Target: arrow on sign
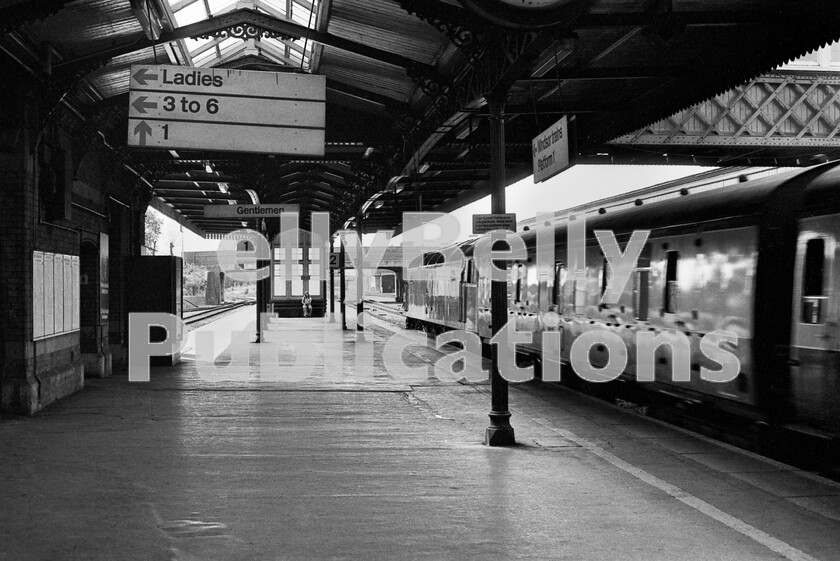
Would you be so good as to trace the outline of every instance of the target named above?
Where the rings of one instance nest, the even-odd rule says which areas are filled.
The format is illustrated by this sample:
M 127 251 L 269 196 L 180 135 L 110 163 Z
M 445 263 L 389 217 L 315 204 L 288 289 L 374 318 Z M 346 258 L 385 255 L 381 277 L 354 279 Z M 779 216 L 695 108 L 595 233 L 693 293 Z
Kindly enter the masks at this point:
M 146 137 L 147 135 L 151 136 L 152 130 L 150 126 L 144 121 L 140 121 L 134 128 L 134 134 L 136 137 L 139 133 L 140 138 L 139 143 L 140 146 L 144 146 L 146 143 Z
M 143 114 L 147 113 L 146 109 L 156 109 L 158 106 L 158 104 L 153 102 L 147 102 L 148 96 L 140 96 L 131 104 L 138 112 Z
M 158 74 L 153 74 L 149 73 L 147 69 L 142 68 L 133 75 L 133 79 L 137 82 L 142 85 L 147 85 L 147 80 L 158 80 Z

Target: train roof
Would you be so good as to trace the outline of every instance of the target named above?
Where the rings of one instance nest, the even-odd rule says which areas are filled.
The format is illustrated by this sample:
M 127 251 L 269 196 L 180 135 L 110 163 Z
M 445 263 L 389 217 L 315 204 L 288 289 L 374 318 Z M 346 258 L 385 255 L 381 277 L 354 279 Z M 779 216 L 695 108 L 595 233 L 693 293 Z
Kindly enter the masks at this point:
M 728 222 L 734 227 L 755 222 L 772 194 L 781 187 L 798 178 L 802 181 L 802 200 L 797 212 L 803 216 L 820 215 L 830 211 L 840 212 L 840 160 L 807 168 L 793 170 L 769 177 L 747 181 L 730 186 L 697 193 L 686 191 L 685 195 L 670 199 L 655 201 L 613 211 L 601 211 L 603 201 L 596 201 L 577 214 L 585 214 L 587 222 L 587 237 L 594 237 L 593 230 L 604 229 L 613 231 L 617 237 L 628 236 L 635 230 L 677 230 L 684 228 L 694 231 L 706 225 Z M 473 255 L 477 237 L 454 244 L 468 257 Z M 424 265 L 433 265 L 445 262 L 441 251 L 424 253 Z M 536 227 L 519 233 L 528 246 L 533 246 L 536 238 Z M 545 223 L 562 234 L 567 228 L 567 221 Z
M 840 209 L 840 162 L 832 162 L 756 180 L 748 181 L 731 186 L 695 194 L 689 192 L 683 196 L 662 201 L 656 201 L 614 211 L 599 212 L 599 205 L 596 201 L 586 212 L 588 237 L 594 229 L 607 229 L 613 231 L 617 236 L 630 234 L 634 230 L 678 229 L 685 226 L 695 229 L 700 225 L 730 221 L 734 227 L 741 223 L 748 223 L 760 215 L 771 194 L 787 183 L 798 178 L 803 181 L 803 197 L 800 212 L 807 215 L 825 213 L 827 209 Z M 519 233 L 528 245 L 535 243 L 536 229 Z M 556 226 L 557 231 L 565 231 L 568 223 L 564 221 Z

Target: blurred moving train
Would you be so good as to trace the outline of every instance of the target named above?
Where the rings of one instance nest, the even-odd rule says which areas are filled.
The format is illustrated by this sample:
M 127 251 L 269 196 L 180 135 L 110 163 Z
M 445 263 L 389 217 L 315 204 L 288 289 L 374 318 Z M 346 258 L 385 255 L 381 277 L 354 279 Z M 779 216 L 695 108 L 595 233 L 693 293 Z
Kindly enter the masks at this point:
M 528 261 L 509 264 L 508 319 L 520 331 L 532 331 L 534 344 L 517 346 L 517 350 L 539 363 L 542 330 L 562 329 L 561 360 L 568 365 L 570 347 L 576 338 L 589 330 L 608 330 L 622 337 L 628 349 L 628 366 L 619 381 L 635 383 L 635 332 L 646 329 L 663 335 L 685 333 L 691 345 L 690 382 L 675 382 L 672 378 L 672 354 L 667 344 L 656 348 L 655 381 L 637 385 L 659 397 L 707 406 L 774 426 L 785 426 L 806 434 L 840 437 L 840 165 L 829 163 L 698 194 L 682 190 L 680 196 L 608 212 L 594 205 L 586 220 L 586 275 L 571 283 L 566 264 L 568 221 L 550 225 L 554 230 L 554 269 L 549 275 L 538 275 L 535 253 L 536 231 L 520 233 L 528 249 Z M 431 330 L 464 329 L 478 333 L 486 341 L 490 336 L 490 279 L 479 277 L 474 257 L 475 239 L 459 245 L 466 257 L 462 268 L 447 267 L 441 253 L 425 254 L 420 279 L 409 281 L 407 326 Z M 622 248 L 634 230 L 651 230 L 638 263 L 617 305 L 600 304 L 610 273 L 593 230 L 612 230 Z M 727 349 L 740 359 L 740 373 L 727 383 L 707 382 L 699 377 L 700 367 L 719 368 L 699 351 L 700 337 L 719 328 L 737 333 L 738 345 Z M 606 365 L 609 351 L 601 344 L 590 348 L 589 363 L 596 367 Z M 559 325 L 546 324 L 547 313 L 559 313 Z M 563 377 L 571 376 L 571 367 L 564 366 Z

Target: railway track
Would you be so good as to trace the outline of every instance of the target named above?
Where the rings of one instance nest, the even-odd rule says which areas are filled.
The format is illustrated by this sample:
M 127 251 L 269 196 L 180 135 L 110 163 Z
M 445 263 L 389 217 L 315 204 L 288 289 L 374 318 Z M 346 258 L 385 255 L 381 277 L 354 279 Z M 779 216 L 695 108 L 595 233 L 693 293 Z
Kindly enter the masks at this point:
M 184 323 L 190 327 L 196 324 L 221 315 L 228 313 L 233 310 L 246 306 L 255 304 L 255 302 L 250 300 L 228 303 L 206 309 L 184 312 L 183 317 Z
M 405 312 L 403 311 L 401 303 L 384 303 L 365 299 L 364 302 L 365 309 L 374 316 L 382 320 L 405 329 Z

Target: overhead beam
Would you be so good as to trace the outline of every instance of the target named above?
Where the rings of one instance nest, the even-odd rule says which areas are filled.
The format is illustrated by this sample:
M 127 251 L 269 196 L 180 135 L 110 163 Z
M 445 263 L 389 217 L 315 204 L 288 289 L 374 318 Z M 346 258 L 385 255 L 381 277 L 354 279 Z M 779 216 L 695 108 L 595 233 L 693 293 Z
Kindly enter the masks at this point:
M 177 208 L 185 208 L 194 205 L 199 205 L 226 204 L 229 199 L 222 199 L 207 197 L 194 197 L 172 196 L 157 194 L 156 195 Z
M 218 183 L 237 184 L 238 180 L 233 177 L 227 176 L 209 180 L 205 179 L 192 178 L 178 179 L 165 177 L 160 179 L 155 183 L 155 188 L 160 187 L 164 184 L 174 184 L 176 188 L 183 188 L 184 183 L 192 185 L 197 184 L 206 186 L 208 188 L 204 189 L 200 187 L 196 190 L 212 190 L 219 191 Z
M 556 85 L 558 80 L 599 80 L 622 79 L 640 79 L 670 77 L 683 77 L 692 75 L 692 69 L 682 66 L 650 66 L 637 65 L 625 67 L 587 67 L 571 68 L 561 67 L 552 71 L 547 78 L 536 78 L 521 81 L 523 85 L 547 85 L 551 86 Z
M 156 194 L 166 196 L 195 197 L 229 199 L 237 200 L 236 196 L 232 194 L 219 191 L 205 191 L 194 189 L 174 189 L 160 188 L 156 186 L 154 190 Z
M 398 101 L 392 98 L 355 86 L 343 83 L 334 79 L 328 78 L 326 82 L 327 91 L 332 90 L 338 92 L 357 98 L 366 102 L 400 111 L 408 112 L 411 108 L 406 104 Z
M 768 2 L 765 10 L 700 10 L 682 11 L 678 10 L 667 13 L 633 12 L 589 13 L 582 15 L 570 26 L 574 29 L 628 27 L 645 26 L 670 20 L 676 23 L 692 26 L 758 26 L 772 24 L 789 24 L 792 16 L 796 19 L 804 18 L 811 19 L 815 11 L 810 8 L 803 13 L 800 6 L 796 6 L 797 2 L 789 2 L 791 9 L 779 10 L 778 3 Z
M 426 177 L 420 176 L 415 179 L 415 174 L 413 174 L 406 176 L 397 183 L 401 185 L 432 184 L 472 183 L 480 179 L 486 179 L 487 173 L 482 173 L 482 177 L 478 177 L 474 174 L 453 176 L 440 176 Z
M 550 34 L 537 34 L 528 36 L 529 40 L 522 40 L 520 44 L 513 43 L 509 46 L 515 53 L 509 52 L 500 46 L 489 52 L 486 56 L 495 58 L 487 63 L 488 68 L 498 69 L 492 72 L 482 69 L 487 75 L 482 77 L 478 75 L 478 69 L 473 66 L 473 72 L 484 87 L 483 91 L 470 92 L 478 97 L 460 104 L 459 109 L 453 112 L 439 124 L 405 162 L 402 169 L 402 175 L 408 175 L 421 164 L 426 157 L 445 136 L 467 118 L 470 112 L 479 110 L 486 106 L 486 98 L 491 95 L 506 97 L 514 83 L 529 71 L 531 65 L 537 57 L 553 43 L 554 39 Z M 466 85 L 471 81 L 466 73 L 462 79 Z
M 326 171 L 339 176 L 351 179 L 355 176 L 354 175 L 348 166 L 336 164 L 326 163 L 319 163 L 319 165 Z
M 315 27 L 318 32 L 326 32 L 328 26 L 332 4 L 332 0 L 322 0 L 318 8 Z
M 510 104 L 505 106 L 505 117 L 511 117 L 521 115 L 530 115 L 569 114 L 602 113 L 620 112 L 624 110 L 626 106 L 621 103 L 604 103 L 597 100 L 588 100 L 584 102 L 566 103 L 539 103 L 535 105 L 530 103 L 520 104 Z M 490 113 L 485 108 L 472 113 L 476 116 L 485 117 Z M 459 139 L 467 143 L 466 139 Z
M 176 210 L 169 204 L 157 197 L 151 197 L 150 206 L 176 222 L 180 225 L 186 228 L 200 236 L 205 237 L 205 231 L 191 220 L 183 213 Z

